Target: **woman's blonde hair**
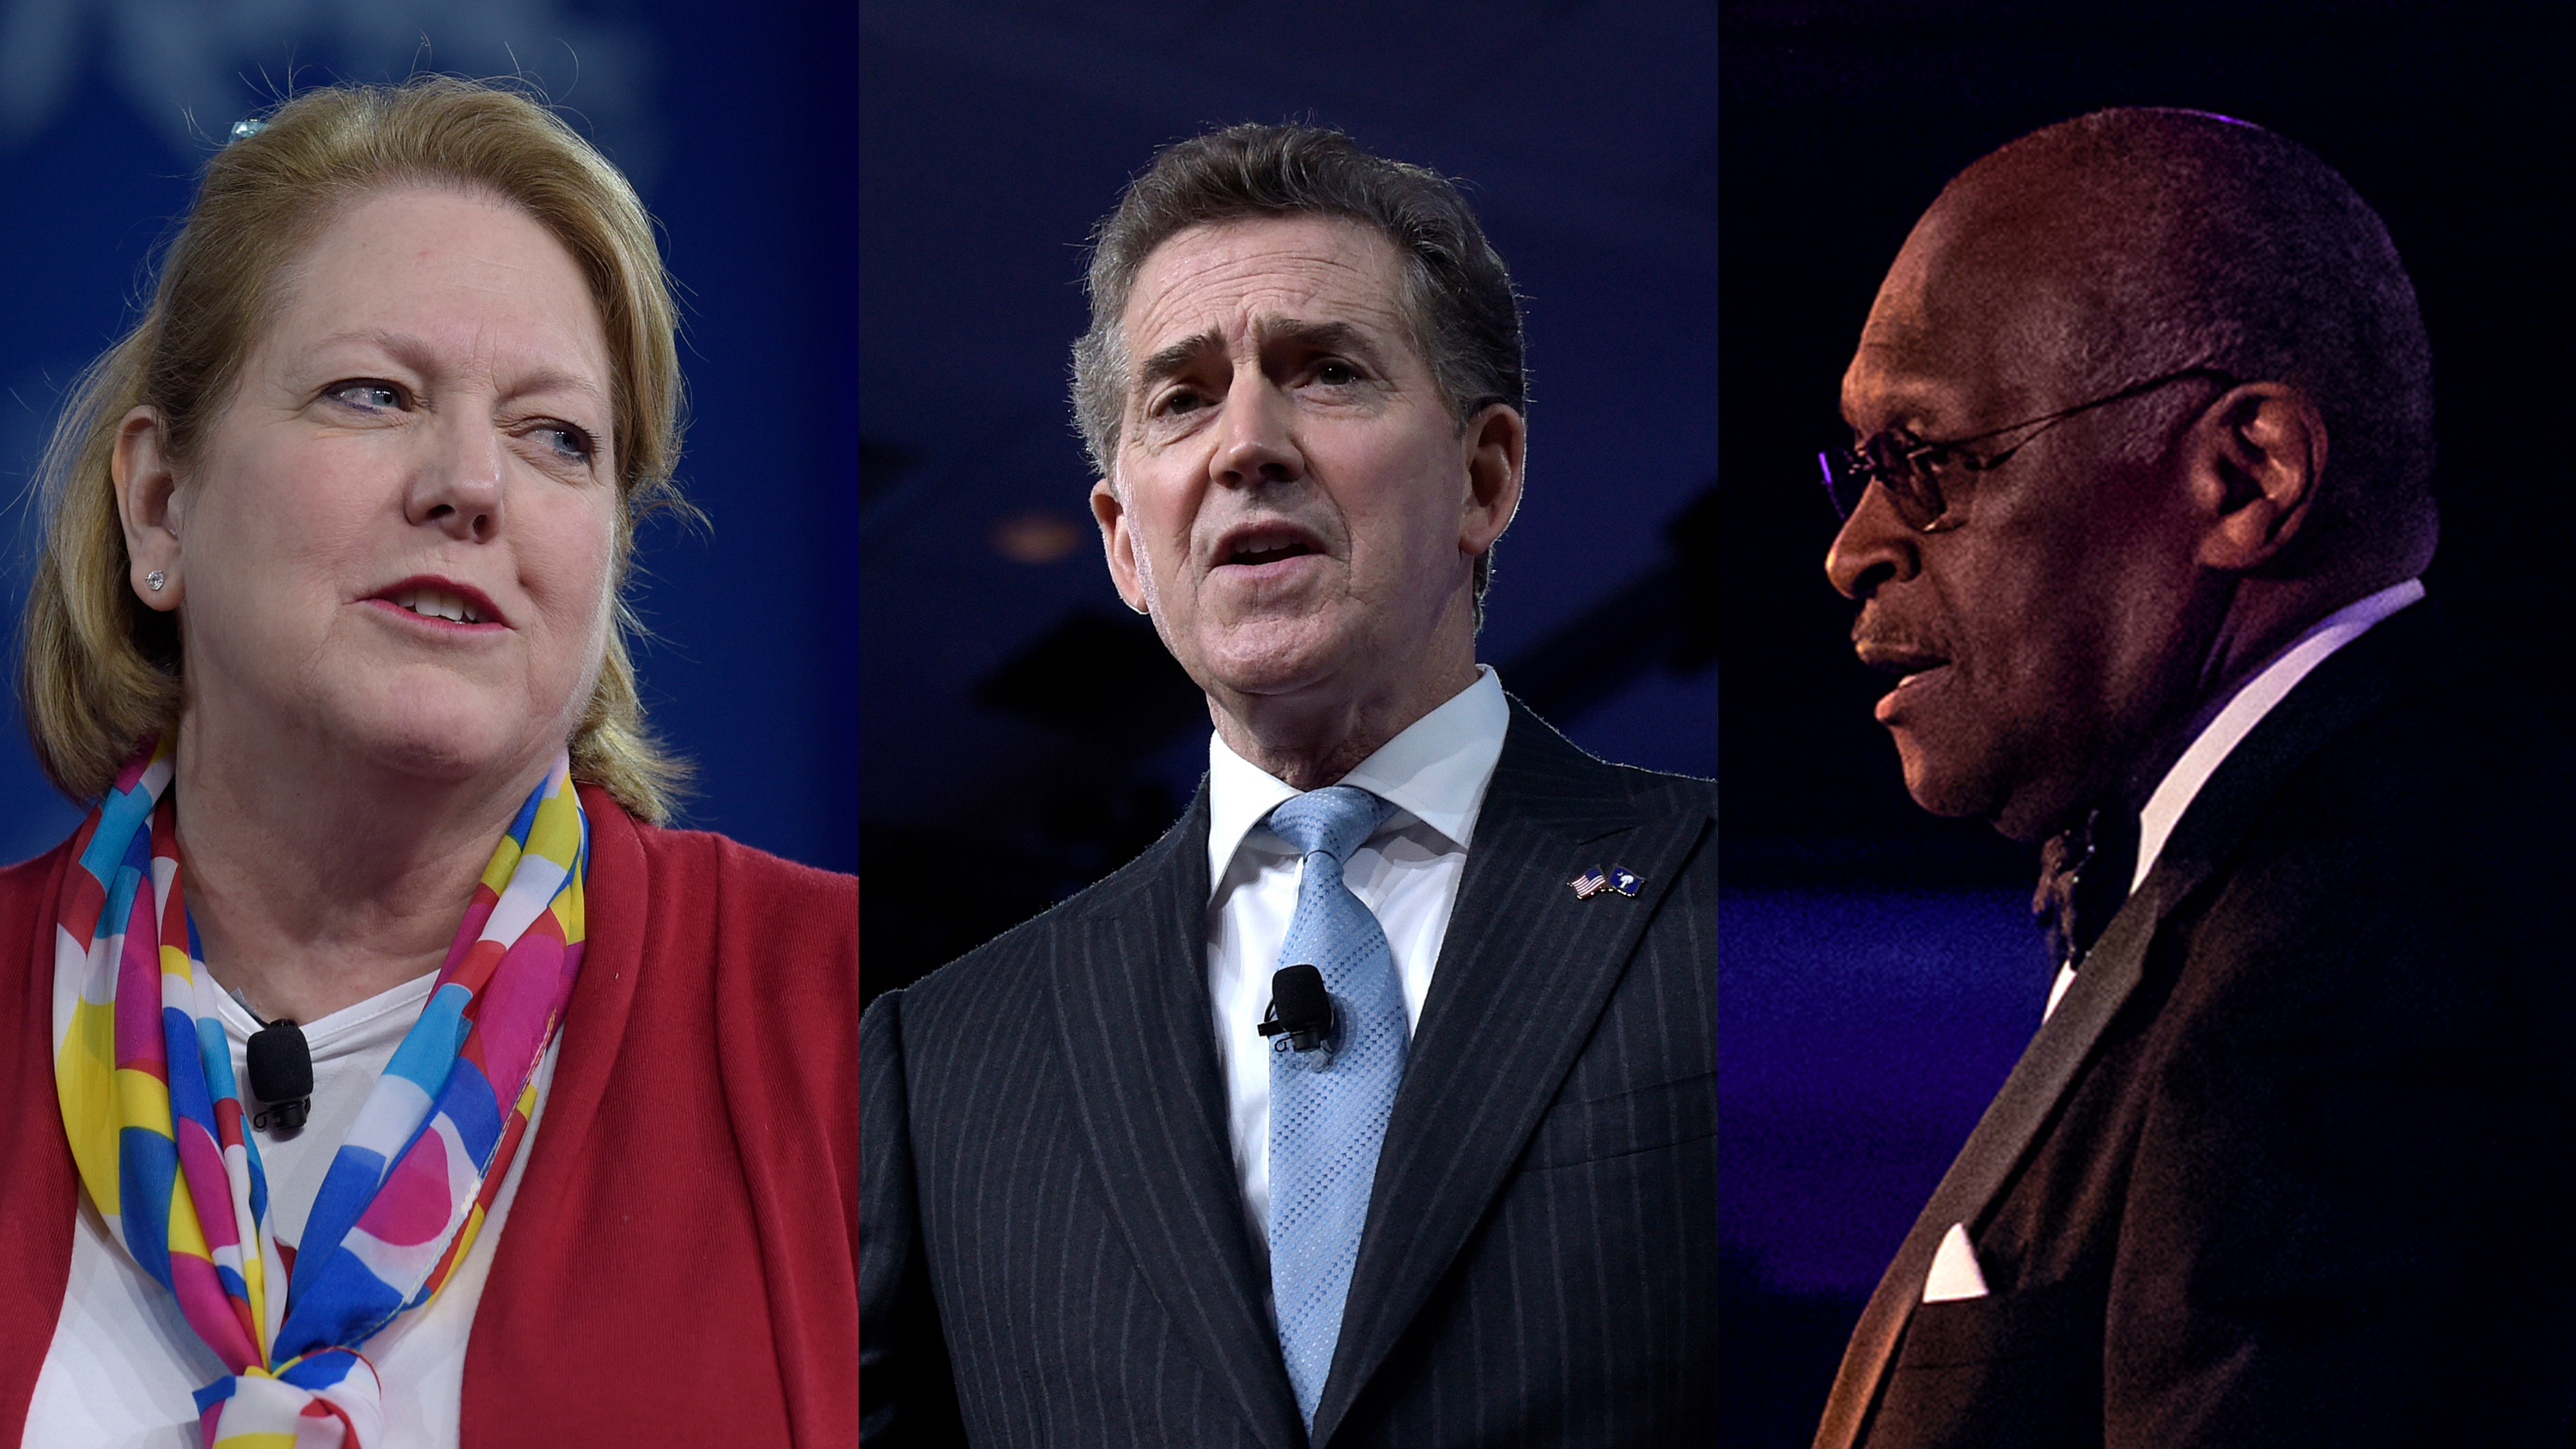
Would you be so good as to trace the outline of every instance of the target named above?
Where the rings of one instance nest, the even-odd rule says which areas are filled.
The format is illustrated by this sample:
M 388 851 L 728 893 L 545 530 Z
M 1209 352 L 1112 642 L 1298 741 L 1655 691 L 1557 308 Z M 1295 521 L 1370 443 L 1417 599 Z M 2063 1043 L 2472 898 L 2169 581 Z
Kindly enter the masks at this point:
M 136 326 L 82 375 L 55 429 L 38 477 L 45 540 L 22 625 L 19 688 L 24 715 L 41 764 L 58 788 L 83 802 L 103 795 L 145 734 L 177 728 L 180 702 L 180 642 L 173 616 L 142 607 L 134 594 L 110 468 L 123 418 L 138 405 L 160 413 L 170 456 L 186 462 L 229 400 L 242 363 L 281 305 L 281 278 L 298 253 L 351 204 L 392 186 L 423 185 L 492 194 L 533 218 L 572 254 L 597 302 L 611 360 L 618 495 L 614 554 L 615 614 L 599 679 L 569 746 L 575 777 L 601 785 L 640 818 L 663 821 L 687 770 L 646 731 L 628 644 L 640 626 L 624 596 L 637 518 L 664 507 L 685 508 L 671 480 L 679 445 L 681 394 L 672 297 L 647 213 L 623 176 L 553 113 L 519 93 L 456 78 L 424 75 L 399 85 L 322 87 L 295 96 L 211 158 L 196 202 L 165 253 L 150 306 Z

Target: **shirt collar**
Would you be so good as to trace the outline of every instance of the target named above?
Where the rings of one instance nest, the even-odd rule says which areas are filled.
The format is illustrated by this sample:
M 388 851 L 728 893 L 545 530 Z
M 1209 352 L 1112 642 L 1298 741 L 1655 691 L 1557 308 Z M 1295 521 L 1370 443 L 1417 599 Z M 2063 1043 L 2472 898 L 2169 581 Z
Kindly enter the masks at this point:
M 1493 668 L 1479 665 L 1479 679 L 1396 735 L 1336 783 L 1361 787 L 1399 807 L 1381 831 L 1400 825 L 1409 815 L 1462 850 L 1467 848 L 1509 724 L 1509 708 Z M 1210 831 L 1208 840 L 1211 892 L 1222 882 L 1246 836 L 1278 805 L 1301 793 L 1234 753 L 1219 734 L 1212 731 L 1209 752 Z
M 2280 701 L 2323 660 L 2386 617 L 2426 596 L 2420 579 L 2408 579 L 2352 602 L 2310 628 L 2228 699 L 2169 770 L 2141 810 L 2139 850 L 2131 890 L 2142 885 L 2163 846 L 2193 798 L 2227 756 Z

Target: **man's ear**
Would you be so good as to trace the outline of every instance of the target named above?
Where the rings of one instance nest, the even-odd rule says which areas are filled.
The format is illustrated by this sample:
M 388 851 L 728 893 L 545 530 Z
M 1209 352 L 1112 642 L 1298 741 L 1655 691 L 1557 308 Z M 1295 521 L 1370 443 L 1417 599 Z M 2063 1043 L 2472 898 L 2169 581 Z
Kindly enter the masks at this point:
M 176 524 L 177 471 L 169 452 L 166 425 L 157 410 L 138 405 L 120 423 L 110 463 L 114 493 L 129 557 L 130 588 L 147 607 L 163 611 L 176 609 L 185 591 L 180 539 Z
M 2235 387 L 2204 413 L 2194 433 L 2192 499 L 2206 521 L 2197 555 L 2204 566 L 2236 573 L 2257 569 L 2281 555 L 2313 515 L 2328 451 L 2328 433 L 2320 410 L 2303 390 L 2285 383 L 2259 382 Z
M 1128 607 L 1140 614 L 1149 612 L 1150 597 L 1136 553 L 1137 543 L 1126 519 L 1123 501 L 1109 478 L 1096 480 L 1090 496 L 1092 511 L 1101 534 L 1106 559 L 1115 588 Z
M 1461 521 L 1460 548 L 1470 556 L 1481 556 L 1492 546 L 1514 517 L 1521 496 L 1526 450 L 1526 424 L 1520 412 L 1504 403 L 1491 404 L 1470 419 L 1460 438 L 1467 486 Z

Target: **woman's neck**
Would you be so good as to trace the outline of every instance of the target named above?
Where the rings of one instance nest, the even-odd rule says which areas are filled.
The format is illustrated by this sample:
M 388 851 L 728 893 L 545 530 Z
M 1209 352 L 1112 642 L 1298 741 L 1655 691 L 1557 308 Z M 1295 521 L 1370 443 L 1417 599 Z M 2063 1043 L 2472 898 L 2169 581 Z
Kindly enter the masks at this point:
M 186 900 L 209 972 L 262 1018 L 310 1022 L 439 969 L 499 838 L 553 762 L 551 758 L 458 781 L 431 780 L 389 769 L 322 741 L 262 733 L 255 743 L 192 716 L 181 723 L 174 788 Z

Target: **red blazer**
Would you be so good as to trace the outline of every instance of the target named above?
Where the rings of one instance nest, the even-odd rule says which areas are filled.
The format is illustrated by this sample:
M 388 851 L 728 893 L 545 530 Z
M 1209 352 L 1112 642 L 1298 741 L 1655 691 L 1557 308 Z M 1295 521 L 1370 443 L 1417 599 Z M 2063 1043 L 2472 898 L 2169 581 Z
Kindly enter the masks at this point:
M 834 1449 L 857 1444 L 857 884 L 702 833 L 661 830 L 634 822 L 605 793 L 582 787 L 591 828 L 586 956 L 562 1026 L 562 1054 L 474 1322 L 464 1369 L 461 1438 L 467 1449 L 612 1443 L 747 1443 Z M 0 1115 L 0 1445 L 16 1445 L 66 1291 L 79 1185 L 55 1104 L 51 1043 L 52 913 L 68 852 L 63 848 L 0 873 L 0 1096 L 16 1106 Z

